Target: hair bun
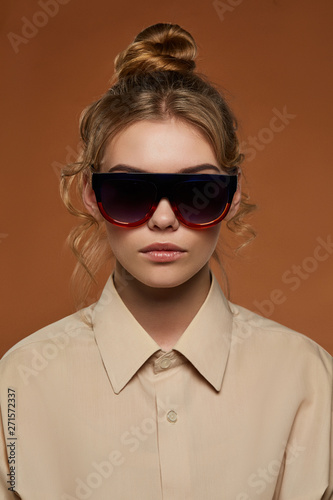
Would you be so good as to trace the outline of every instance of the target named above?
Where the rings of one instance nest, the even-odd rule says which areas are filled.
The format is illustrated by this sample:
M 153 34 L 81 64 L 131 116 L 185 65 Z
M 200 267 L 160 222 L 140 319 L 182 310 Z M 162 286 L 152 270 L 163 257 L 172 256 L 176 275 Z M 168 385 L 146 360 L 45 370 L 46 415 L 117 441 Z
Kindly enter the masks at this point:
M 168 71 L 192 72 L 195 68 L 195 64 L 194 60 L 197 53 L 197 47 L 192 35 L 176 24 L 162 23 L 158 23 L 147 28 L 138 34 L 131 44 L 115 58 L 115 78 L 119 79 L 139 73 L 144 73 L 156 71 Z

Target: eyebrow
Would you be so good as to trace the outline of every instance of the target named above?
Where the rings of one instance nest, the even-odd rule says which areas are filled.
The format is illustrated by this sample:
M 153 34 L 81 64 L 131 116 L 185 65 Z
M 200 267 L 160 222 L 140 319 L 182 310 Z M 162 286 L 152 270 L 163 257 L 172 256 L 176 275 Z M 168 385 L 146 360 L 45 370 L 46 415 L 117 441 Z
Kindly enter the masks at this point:
M 176 172 L 177 173 L 197 173 L 204 170 L 211 169 L 215 170 L 217 173 L 221 173 L 220 169 L 214 165 L 210 164 L 201 164 L 199 165 L 187 167 Z M 123 164 L 119 164 L 112 167 L 108 170 L 108 172 L 112 172 L 116 170 L 118 171 L 125 172 L 147 173 L 151 173 L 151 172 L 137 167 L 133 167 L 128 165 Z

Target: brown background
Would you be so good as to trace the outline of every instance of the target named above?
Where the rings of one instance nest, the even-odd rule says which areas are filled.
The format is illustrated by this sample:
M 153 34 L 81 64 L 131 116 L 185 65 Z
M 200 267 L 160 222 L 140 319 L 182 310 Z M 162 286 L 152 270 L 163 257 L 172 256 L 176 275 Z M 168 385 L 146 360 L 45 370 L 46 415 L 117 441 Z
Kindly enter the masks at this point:
M 248 188 L 259 209 L 251 221 L 259 236 L 239 257 L 226 262 L 233 301 L 258 312 L 258 304 L 276 297 L 279 304 L 264 303 L 269 317 L 307 335 L 333 353 L 332 321 L 333 317 L 332 282 L 333 254 L 321 262 L 312 257 L 320 237 L 325 241 L 332 236 L 332 92 L 332 23 L 333 5 L 330 0 L 226 0 L 220 2 L 219 15 L 212 1 L 184 0 L 157 1 L 63 0 L 56 15 L 40 15 L 42 0 L 1 1 L 2 44 L 1 111 L 1 204 L 0 244 L 2 293 L 1 300 L 1 354 L 23 337 L 73 311 L 69 280 L 74 260 L 64 245 L 65 238 L 74 221 L 66 212 L 59 198 L 57 175 L 62 164 L 75 158 L 78 141 L 77 124 L 81 109 L 105 91 L 112 73 L 114 57 L 145 27 L 156 22 L 176 22 L 190 31 L 199 43 L 198 69 L 230 91 L 229 99 L 240 123 L 240 135 L 246 150 L 251 136 L 258 140 L 245 165 Z M 280 132 L 268 131 L 275 109 L 282 112 L 284 107 L 295 116 Z M 302 266 L 297 290 L 290 289 L 296 282 L 283 281 L 284 272 L 290 278 L 294 275 L 293 266 Z M 34 31 L 26 32 L 27 20 L 41 25 Z M 16 35 L 24 36 L 26 42 L 14 39 Z

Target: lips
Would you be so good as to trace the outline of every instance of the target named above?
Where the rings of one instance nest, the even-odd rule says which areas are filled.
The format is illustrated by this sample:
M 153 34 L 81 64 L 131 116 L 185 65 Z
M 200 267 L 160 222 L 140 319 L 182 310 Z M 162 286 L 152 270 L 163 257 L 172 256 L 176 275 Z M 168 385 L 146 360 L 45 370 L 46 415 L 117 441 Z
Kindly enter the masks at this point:
M 140 252 L 144 253 L 156 251 L 157 252 L 161 251 L 170 252 L 185 252 L 185 250 L 181 248 L 176 245 L 168 243 L 154 243 L 152 244 L 147 246 L 140 250 Z
M 140 254 L 141 252 L 145 258 L 156 263 L 156 262 L 163 263 L 173 262 L 181 258 L 185 255 L 186 252 L 187 251 L 176 245 L 169 243 L 154 243 L 147 246 L 140 250 Z

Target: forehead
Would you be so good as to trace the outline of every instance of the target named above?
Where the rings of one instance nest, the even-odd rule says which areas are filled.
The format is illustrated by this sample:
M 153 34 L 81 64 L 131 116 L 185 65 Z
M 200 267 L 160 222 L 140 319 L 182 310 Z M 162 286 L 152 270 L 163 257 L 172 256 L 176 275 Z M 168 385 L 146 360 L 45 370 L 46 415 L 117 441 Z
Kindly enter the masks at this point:
M 182 168 L 190 167 L 198 164 L 207 163 L 218 166 L 215 154 L 211 145 L 201 132 L 195 127 L 182 121 L 173 118 L 166 120 L 145 120 L 133 123 L 114 137 L 107 145 L 105 149 L 102 164 L 102 170 L 107 170 L 119 164 L 135 167 L 154 172 L 175 172 Z

